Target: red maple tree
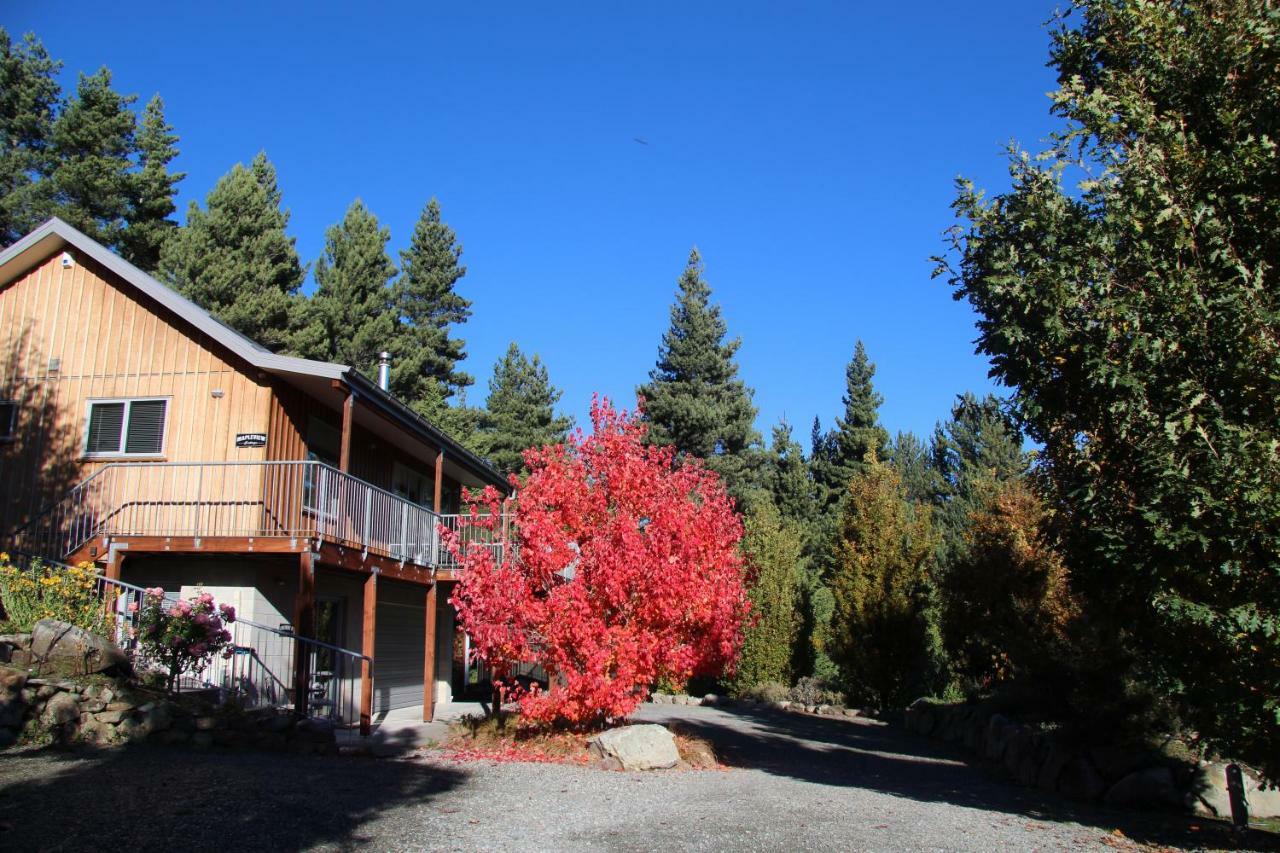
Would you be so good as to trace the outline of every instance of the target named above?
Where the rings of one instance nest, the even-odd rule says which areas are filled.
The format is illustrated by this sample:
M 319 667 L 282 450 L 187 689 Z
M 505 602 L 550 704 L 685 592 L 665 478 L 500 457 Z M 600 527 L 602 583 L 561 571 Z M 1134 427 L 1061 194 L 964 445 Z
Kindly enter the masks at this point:
M 452 601 L 479 657 L 500 677 L 521 662 L 537 662 L 547 670 L 551 688 L 518 694 L 523 718 L 541 722 L 560 721 L 579 726 L 625 717 L 644 699 L 654 682 L 683 683 L 694 675 L 714 675 L 731 668 L 736 661 L 749 608 L 739 544 L 743 527 L 717 476 L 689 457 L 677 463 L 672 448 L 645 445 L 646 427 L 638 417 L 596 398 L 591 408 L 592 434 L 577 431 L 566 443 L 524 451 L 529 474 L 519 487 L 509 545 L 500 549 L 465 544 L 500 536 L 501 495 L 491 487 L 482 492 L 458 534 L 446 534 L 447 545 L 464 566 Z

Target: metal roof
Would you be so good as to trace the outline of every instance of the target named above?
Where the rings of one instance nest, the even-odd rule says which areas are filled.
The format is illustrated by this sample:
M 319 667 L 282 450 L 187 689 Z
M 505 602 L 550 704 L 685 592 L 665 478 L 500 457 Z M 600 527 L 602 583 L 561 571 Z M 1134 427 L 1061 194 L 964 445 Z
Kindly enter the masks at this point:
M 285 379 L 294 376 L 344 381 L 360 399 L 381 410 L 408 431 L 445 450 L 447 456 L 485 481 L 508 492 L 510 484 L 488 462 L 465 448 L 428 420 L 414 411 L 351 366 L 276 354 L 216 318 L 202 308 L 59 218 L 53 217 L 0 253 L 0 285 L 6 285 L 55 252 L 69 246 L 93 260 L 252 366 Z

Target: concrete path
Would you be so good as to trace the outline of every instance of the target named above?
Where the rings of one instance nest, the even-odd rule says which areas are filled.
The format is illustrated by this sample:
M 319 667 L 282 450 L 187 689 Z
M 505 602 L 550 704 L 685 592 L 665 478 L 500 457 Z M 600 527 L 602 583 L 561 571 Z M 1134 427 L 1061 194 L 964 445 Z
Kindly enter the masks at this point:
M 432 749 L 407 758 L 285 756 L 261 753 L 180 751 L 143 745 L 93 754 L 22 751 L 0 753 L 0 848 L 4 850 L 484 850 L 1068 850 L 1141 849 L 1148 844 L 1212 849 L 1230 841 L 1214 827 L 1075 806 L 1006 783 L 999 777 L 963 763 L 958 752 L 871 722 L 691 707 L 646 706 L 636 718 L 667 722 L 714 741 L 730 770 L 625 773 L 562 765 L 452 761 Z M 1256 835 L 1247 844 L 1255 847 L 1275 839 Z

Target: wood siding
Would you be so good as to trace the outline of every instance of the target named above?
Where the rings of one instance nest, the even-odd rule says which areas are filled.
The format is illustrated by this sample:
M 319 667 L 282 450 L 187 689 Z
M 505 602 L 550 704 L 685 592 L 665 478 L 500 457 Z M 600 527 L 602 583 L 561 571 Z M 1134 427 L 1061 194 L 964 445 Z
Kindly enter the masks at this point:
M 20 404 L 16 439 L 0 445 L 0 482 L 5 483 L 5 500 L 0 509 L 0 526 L 7 530 L 91 473 L 107 460 L 82 457 L 88 401 L 97 397 L 168 397 L 163 458 L 169 461 L 264 460 L 263 448 L 235 448 L 237 433 L 268 432 L 271 386 L 215 343 L 125 285 L 117 284 L 112 274 L 73 252 L 74 263 L 64 268 L 60 252 L 0 289 L 0 399 L 14 399 Z

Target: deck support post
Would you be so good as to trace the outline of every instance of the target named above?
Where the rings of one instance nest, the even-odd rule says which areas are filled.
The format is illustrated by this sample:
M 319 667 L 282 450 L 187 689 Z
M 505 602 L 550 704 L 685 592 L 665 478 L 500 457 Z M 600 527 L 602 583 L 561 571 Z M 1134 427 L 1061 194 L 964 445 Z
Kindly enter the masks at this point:
M 423 680 L 423 722 L 431 722 L 434 717 L 435 695 L 436 647 L 436 618 L 438 581 L 433 581 L 425 595 L 424 669 Z
M 297 637 L 313 638 L 314 631 L 315 575 L 313 554 L 309 547 L 299 554 L 299 581 L 297 594 L 295 599 L 294 632 Z M 303 643 L 295 641 L 294 680 L 294 704 L 295 714 L 301 718 L 307 715 L 308 698 L 310 679 L 310 649 Z
M 353 423 L 354 396 L 350 389 L 347 389 L 343 404 L 339 462 L 339 468 L 344 473 L 349 473 L 350 467 L 351 442 Z
M 442 502 L 444 451 L 440 449 L 435 460 L 434 475 L 433 508 L 437 514 L 443 514 Z
M 109 580 L 120 581 L 122 572 L 122 565 L 124 561 L 124 555 L 121 550 L 113 546 L 108 548 L 108 556 L 104 571 L 104 575 Z
M 362 645 L 361 652 L 365 657 L 361 664 L 360 734 L 367 737 L 371 731 L 373 694 L 373 662 L 375 654 L 377 587 L 378 574 L 372 571 L 364 582 L 363 593 Z

